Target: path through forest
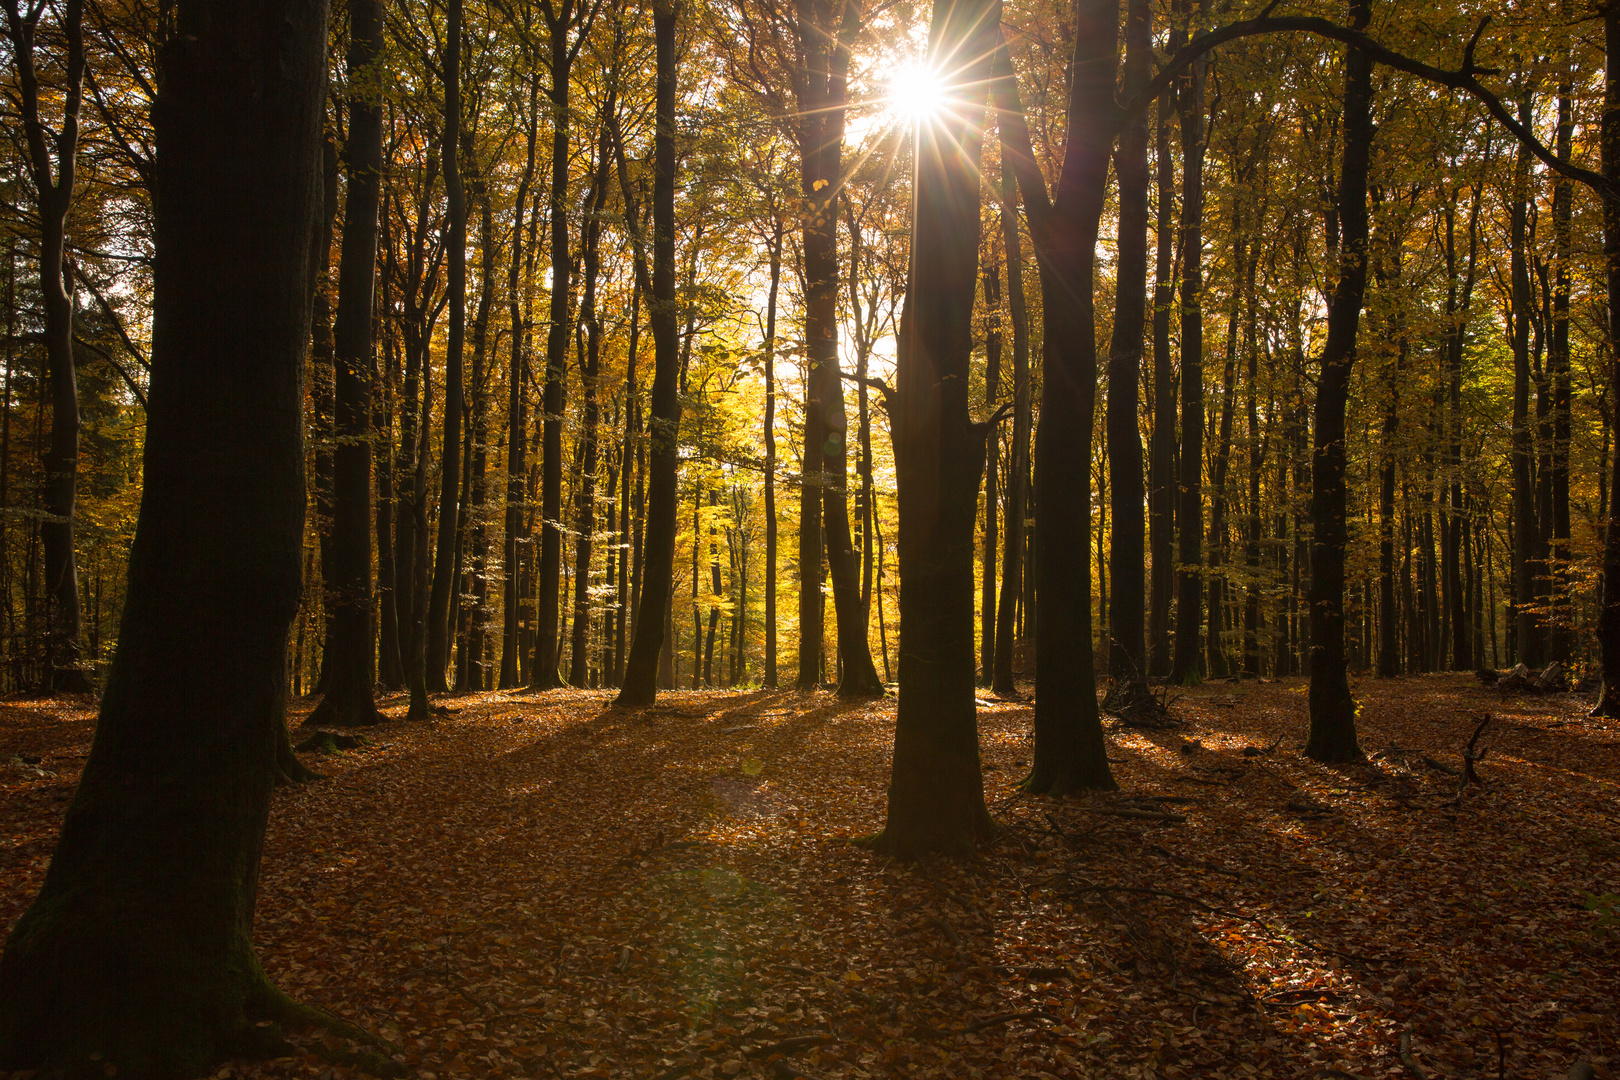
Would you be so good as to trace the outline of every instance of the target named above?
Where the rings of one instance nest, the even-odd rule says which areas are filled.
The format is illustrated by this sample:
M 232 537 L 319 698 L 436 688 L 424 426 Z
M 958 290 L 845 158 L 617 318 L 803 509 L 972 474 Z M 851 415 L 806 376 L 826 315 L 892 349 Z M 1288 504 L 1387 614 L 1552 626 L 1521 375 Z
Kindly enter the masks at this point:
M 1413 1075 L 1397 1056 L 1403 1031 L 1428 1075 L 1555 1077 L 1577 1059 L 1605 1068 L 1619 1044 L 1614 930 L 1620 933 L 1620 723 L 1587 719 L 1578 698 L 1506 699 L 1460 676 L 1362 682 L 1364 767 L 1329 769 L 1303 760 L 1305 682 L 1219 684 L 1191 691 L 1173 706 L 1188 727 L 1150 734 L 1107 726 L 1123 793 L 1053 803 L 1012 794 L 1029 756 L 1027 705 L 980 703 L 988 796 L 1009 831 L 976 863 L 892 864 L 846 842 L 881 824 L 894 703 L 847 705 L 827 694 L 676 692 L 645 713 L 611 709 L 606 692 L 452 695 L 432 727 L 405 725 L 403 696 L 361 749 L 309 760 L 329 778 L 278 793 L 265 855 L 257 937 L 266 968 L 285 990 L 385 1035 L 417 1077 L 939 1076 L 1276 1077 Z M 61 699 L 0 705 L 0 926 L 9 927 L 38 887 L 92 730 L 87 701 Z M 355 1072 L 313 1054 L 222 1069 L 218 1075 L 347 1077 Z M 1461 747 L 1486 711 L 1484 785 L 1455 798 Z

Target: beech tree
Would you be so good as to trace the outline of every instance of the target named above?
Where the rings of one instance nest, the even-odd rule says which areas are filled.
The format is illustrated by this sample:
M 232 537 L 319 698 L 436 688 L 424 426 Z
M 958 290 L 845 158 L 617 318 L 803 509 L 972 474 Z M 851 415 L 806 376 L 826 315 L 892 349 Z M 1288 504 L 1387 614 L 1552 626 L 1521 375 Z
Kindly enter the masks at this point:
M 311 249 L 322 199 L 321 129 L 328 13 L 325 0 L 180 0 L 162 55 L 162 81 L 154 110 L 155 310 L 143 497 L 121 633 L 90 754 L 42 890 L 11 932 L 0 960 L 0 1064 L 68 1075 L 110 1071 L 133 1078 L 199 1075 L 225 1055 L 274 1054 L 286 1047 L 273 1023 L 307 1015 L 271 985 L 254 956 L 251 934 L 259 862 L 273 787 L 292 765 L 285 727 L 287 631 L 298 604 L 304 507 L 303 384 L 313 287 Z

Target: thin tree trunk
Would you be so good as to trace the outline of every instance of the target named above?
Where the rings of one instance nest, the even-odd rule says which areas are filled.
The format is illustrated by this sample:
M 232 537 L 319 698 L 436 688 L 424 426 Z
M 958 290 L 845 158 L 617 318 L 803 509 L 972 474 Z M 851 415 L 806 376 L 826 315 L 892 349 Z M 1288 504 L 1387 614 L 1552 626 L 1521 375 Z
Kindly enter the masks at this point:
M 1023 276 L 1023 258 L 1018 224 L 1016 180 L 1007 159 L 1006 128 L 1001 128 L 1003 152 L 1000 217 L 1001 237 L 1006 266 L 1014 377 L 1014 414 L 1008 472 L 1008 486 L 996 647 L 992 691 L 1001 696 L 1015 695 L 1014 658 L 1018 627 L 1016 617 L 1024 587 L 1024 551 L 1026 544 L 1026 507 L 1028 484 L 1031 417 L 1031 396 L 1029 362 L 1029 323 Z
M 60 129 L 52 134 L 42 121 L 35 37 L 44 5 L 30 4 L 26 13 L 12 0 L 5 5 L 11 57 L 20 98 L 21 121 L 40 232 L 39 283 L 52 420 L 48 450 L 41 457 L 45 517 L 39 528 L 44 550 L 48 632 L 42 686 L 52 692 L 86 693 L 91 686 L 80 656 L 81 613 L 75 553 L 75 504 L 80 422 L 73 344 L 70 253 L 67 248 L 67 216 L 73 200 L 85 60 L 82 25 L 83 0 L 70 0 L 63 6 L 59 29 L 66 43 L 61 87 L 62 121 Z
M 1533 434 L 1529 412 L 1530 370 L 1530 322 L 1531 288 L 1528 266 L 1527 225 L 1529 194 L 1530 152 L 1521 144 L 1515 158 L 1510 229 L 1511 317 L 1510 343 L 1513 355 L 1512 411 L 1510 445 L 1513 492 L 1513 595 L 1514 659 L 1535 668 L 1540 665 L 1539 621 L 1535 611 L 1535 549 L 1538 526 L 1535 507 Z M 1525 90 L 1518 103 L 1519 121 L 1528 124 L 1531 112 L 1530 92 Z
M 1165 94 L 1159 98 L 1156 132 L 1156 233 L 1153 326 L 1153 425 L 1150 445 L 1149 542 L 1151 557 L 1148 675 L 1163 678 L 1171 669 L 1170 635 L 1174 579 L 1174 544 L 1176 419 L 1175 376 L 1170 347 L 1170 318 L 1174 295 L 1174 167 L 1170 144 L 1171 95 Z
M 655 371 L 651 395 L 649 485 L 646 545 L 638 617 L 623 686 L 616 700 L 622 705 L 645 706 L 655 701 L 661 649 L 664 643 L 666 614 L 671 597 L 676 526 L 677 448 L 680 408 L 678 395 L 679 349 L 675 287 L 674 225 L 676 56 L 675 52 L 676 0 L 654 0 L 654 32 L 656 48 L 656 100 L 654 158 L 652 294 L 650 304 L 655 353 Z
M 1138 406 L 1146 312 L 1148 209 L 1148 127 L 1145 112 L 1137 115 L 1121 132 L 1114 162 L 1118 179 L 1118 237 L 1114 322 L 1109 351 L 1106 435 L 1113 524 L 1108 567 L 1113 593 L 1108 609 L 1109 666 L 1115 685 L 1127 687 L 1126 698 L 1146 697 L 1148 664 L 1145 645 L 1146 563 L 1145 483 Z M 1140 93 L 1150 77 L 1152 61 L 1150 0 L 1128 0 L 1125 29 L 1126 52 L 1121 92 L 1127 99 Z
M 765 647 L 764 688 L 775 689 L 778 685 L 777 660 L 778 650 L 777 605 L 777 555 L 778 527 L 776 505 L 776 481 L 777 459 L 775 431 L 776 405 L 775 369 L 776 323 L 785 227 L 784 219 L 777 215 L 769 251 L 770 283 L 767 299 L 764 351 L 765 402 L 762 434 L 765 448 L 764 477 L 764 498 L 766 559 L 764 593 Z
M 1174 653 L 1170 679 L 1185 686 L 1198 683 L 1199 630 L 1202 619 L 1202 478 L 1204 425 L 1202 271 L 1203 166 L 1206 148 L 1204 89 L 1207 63 L 1201 58 L 1177 98 L 1183 162 L 1183 197 L 1179 227 L 1182 265 L 1180 353 L 1181 430 L 1179 492 L 1176 521 L 1179 532 L 1179 558 Z
M 363 725 L 382 721 L 373 697 L 375 669 L 373 646 L 375 601 L 371 578 L 372 478 L 372 381 L 375 368 L 373 328 L 383 156 L 382 109 L 380 95 L 360 89 L 368 85 L 362 74 L 381 57 L 383 46 L 383 0 L 348 0 L 350 39 L 347 67 L 350 79 L 349 126 L 343 152 L 347 179 L 334 328 L 335 409 L 331 541 L 323 568 L 328 587 L 329 646 L 324 661 L 325 695 L 305 724 Z
M 1373 134 L 1370 105 L 1372 94 L 1371 59 L 1362 51 L 1350 48 L 1345 62 L 1344 137 L 1338 212 L 1342 234 L 1339 275 L 1329 311 L 1328 337 L 1323 349 L 1314 420 L 1311 515 L 1312 525 L 1310 605 L 1311 618 L 1310 725 L 1305 754 L 1318 762 L 1341 762 L 1361 759 L 1355 725 L 1356 706 L 1348 688 L 1344 633 L 1344 582 L 1347 539 L 1345 466 L 1346 450 L 1345 416 L 1360 313 L 1366 284 L 1368 247 L 1367 180 Z M 1363 28 L 1371 17 L 1369 0 L 1352 0 L 1351 25 Z

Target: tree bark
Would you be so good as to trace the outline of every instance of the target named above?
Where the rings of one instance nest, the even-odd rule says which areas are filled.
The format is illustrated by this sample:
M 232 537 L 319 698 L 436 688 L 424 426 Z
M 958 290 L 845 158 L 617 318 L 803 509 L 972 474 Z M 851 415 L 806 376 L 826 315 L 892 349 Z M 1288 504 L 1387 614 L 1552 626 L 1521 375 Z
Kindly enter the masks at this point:
M 508 373 L 507 481 L 502 579 L 503 601 L 502 657 L 498 687 L 508 689 L 522 685 L 520 666 L 520 625 L 522 621 L 520 557 L 524 539 L 525 504 L 528 500 L 527 467 L 527 401 L 525 390 L 528 375 L 526 345 L 528 336 L 522 309 L 525 212 L 535 170 L 537 143 L 539 78 L 537 63 L 529 84 L 529 97 L 526 164 L 517 185 L 513 221 L 511 258 L 508 271 L 508 297 L 510 328 L 510 355 Z
M 1603 201 L 1603 243 L 1607 275 L 1608 325 L 1611 341 L 1620 340 L 1620 5 L 1608 5 L 1602 10 L 1606 62 L 1604 106 L 1601 116 L 1600 145 L 1603 176 L 1609 185 Z M 1597 630 L 1603 682 L 1601 696 L 1593 714 L 1613 717 L 1620 716 L 1620 438 L 1615 438 L 1611 446 L 1610 487 L 1603 532 L 1603 585 Z M 1610 348 L 1609 392 L 1611 417 L 1620 417 L 1620 350 Z
M 285 729 L 288 629 L 298 607 L 304 508 L 303 379 L 311 312 L 311 251 L 320 199 L 327 7 L 323 0 L 187 1 L 176 4 L 174 36 L 161 48 L 161 89 L 153 111 L 156 144 L 153 348 L 141 514 L 131 553 L 122 628 L 90 755 L 41 892 L 13 929 L 0 963 L 0 1066 L 83 1076 L 85 1062 L 129 1080 L 202 1074 L 224 1057 L 291 1052 L 275 1028 L 254 1021 L 290 1019 L 299 1009 L 270 985 L 253 952 L 251 932 L 260 856 L 278 767 L 295 768 Z
M 1341 235 L 1339 276 L 1329 308 L 1327 338 L 1322 355 L 1314 420 L 1311 511 L 1312 527 L 1310 601 L 1311 624 L 1310 723 L 1305 755 L 1322 763 L 1361 760 L 1355 725 L 1356 707 L 1348 686 L 1345 647 L 1344 587 L 1347 538 L 1345 463 L 1345 418 L 1361 308 L 1366 287 L 1368 248 L 1367 186 L 1373 129 L 1370 104 L 1372 95 L 1371 60 L 1362 50 L 1351 48 L 1345 61 L 1344 138 L 1338 206 Z M 1352 0 L 1351 25 L 1364 28 L 1370 17 L 1369 0 Z
M 778 647 L 777 606 L 777 549 L 776 474 L 777 464 L 775 430 L 776 404 L 775 368 L 776 323 L 785 227 L 783 217 L 777 215 L 769 249 L 770 283 L 767 299 L 764 354 L 765 402 L 762 434 L 765 451 L 764 472 L 765 556 L 764 612 L 765 652 L 763 687 L 774 690 L 778 685 L 777 661 Z
M 1199 633 L 1202 616 L 1202 479 L 1204 426 L 1202 272 L 1203 167 L 1206 147 L 1204 90 L 1207 64 L 1198 62 L 1177 98 L 1183 163 L 1183 198 L 1179 228 L 1182 260 L 1180 354 L 1181 435 L 1176 522 L 1179 532 L 1179 564 L 1176 571 L 1177 593 L 1174 652 L 1170 679 L 1187 686 L 1198 683 Z
M 36 53 L 36 33 L 43 6 L 31 4 L 25 13 L 15 0 L 7 0 L 5 8 L 8 36 L 20 94 L 21 119 L 40 230 L 39 282 L 52 419 L 48 450 L 42 455 L 44 518 L 40 526 L 45 565 L 45 584 L 48 615 L 43 687 L 50 692 L 86 693 L 92 688 L 80 654 L 81 612 L 75 554 L 75 505 L 80 422 L 73 343 L 70 254 L 67 249 L 67 221 L 75 183 L 85 57 L 82 26 L 83 0 L 68 0 L 62 10 L 61 32 L 66 42 L 62 87 L 63 117 L 61 129 L 53 134 L 42 123 Z
M 1150 444 L 1149 541 L 1151 556 L 1148 675 L 1161 679 L 1171 671 L 1170 633 L 1174 584 L 1174 544 L 1176 424 L 1175 376 L 1170 347 L 1170 318 L 1174 295 L 1174 164 L 1171 157 L 1170 134 L 1171 97 L 1167 94 L 1160 97 L 1156 133 L 1156 178 L 1157 194 L 1154 303 L 1153 316 L 1153 426 Z
M 1510 444 L 1513 520 L 1513 590 L 1511 614 L 1514 629 L 1515 659 L 1537 669 L 1541 662 L 1539 622 L 1535 609 L 1536 577 L 1535 552 L 1538 525 L 1535 505 L 1533 432 L 1529 412 L 1531 287 L 1528 266 L 1527 235 L 1530 159 L 1529 151 L 1521 144 L 1515 158 L 1510 227 L 1511 320 L 1509 337 L 1513 355 L 1512 411 Z M 1518 103 L 1520 123 L 1528 121 L 1532 107 L 1528 89 Z
M 383 46 L 382 0 L 348 0 L 350 26 L 348 128 L 343 158 L 347 174 L 334 337 L 336 444 L 333 451 L 333 507 L 329 564 L 324 567 L 329 596 L 330 644 L 324 663 L 325 695 L 305 724 L 366 725 L 381 721 L 373 696 L 375 677 L 371 540 L 373 319 L 383 154 L 382 104 L 379 95 L 361 90 L 369 85 L 370 68 L 381 58 Z
M 898 344 L 895 403 L 891 415 L 898 485 L 902 647 L 896 732 L 885 828 L 870 844 L 879 851 L 909 859 L 931 852 L 967 854 L 995 828 L 985 805 L 976 720 L 973 635 L 974 531 L 987 428 L 970 421 L 968 387 L 980 222 L 978 161 L 986 92 L 997 47 L 998 5 L 992 0 L 940 0 L 933 9 L 928 55 L 933 63 L 948 66 L 954 106 L 938 118 L 917 125 L 912 254 Z
M 1007 129 L 999 124 L 1002 141 L 1001 205 L 999 216 L 1006 269 L 1008 302 L 1011 326 L 1014 391 L 1013 425 L 1007 477 L 1007 498 L 995 656 L 992 691 L 1008 697 L 1017 693 L 1013 665 L 1018 627 L 1016 619 L 1023 588 L 1031 418 L 1031 399 L 1029 357 L 1029 322 L 1023 275 L 1023 257 L 1018 222 L 1016 181 L 1012 167 L 1007 162 Z
M 681 409 L 678 395 L 679 355 L 674 256 L 675 124 L 677 0 L 654 0 L 654 30 L 656 53 L 652 282 L 650 313 L 655 353 L 649 424 L 648 503 L 642 583 L 635 630 L 622 688 L 615 701 L 624 706 L 646 706 L 656 699 L 659 658 L 664 643 L 667 607 L 671 597 L 676 533 L 678 438 Z
M 447 0 L 447 30 L 441 63 L 444 93 L 444 119 L 441 148 L 447 204 L 448 309 L 449 314 L 444 373 L 443 427 L 437 541 L 427 615 L 425 677 L 430 691 L 443 692 L 449 689 L 447 678 L 451 640 L 451 597 L 460 576 L 457 543 L 459 519 L 458 495 L 461 476 L 461 427 L 464 409 L 463 360 L 466 323 L 466 293 L 467 201 L 460 169 L 462 96 L 460 82 L 463 23 L 463 0 Z
M 1148 210 L 1148 129 L 1145 113 L 1139 113 L 1121 132 L 1115 158 L 1119 202 L 1115 308 L 1108 369 L 1108 394 L 1105 419 L 1113 528 L 1108 557 L 1112 591 L 1108 613 L 1110 675 L 1127 700 L 1148 694 L 1144 618 L 1146 606 L 1145 488 L 1138 407 L 1146 311 Z M 1128 99 L 1139 93 L 1149 79 L 1152 60 L 1150 3 L 1146 0 L 1128 0 L 1125 26 L 1126 51 L 1121 92 Z

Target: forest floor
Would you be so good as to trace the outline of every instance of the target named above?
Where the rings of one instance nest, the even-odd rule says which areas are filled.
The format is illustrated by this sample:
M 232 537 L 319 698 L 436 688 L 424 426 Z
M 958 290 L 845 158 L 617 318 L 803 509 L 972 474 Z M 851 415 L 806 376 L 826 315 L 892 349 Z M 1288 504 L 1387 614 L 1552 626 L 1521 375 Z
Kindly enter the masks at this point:
M 891 863 L 847 841 L 881 827 L 895 706 L 784 692 L 677 692 L 643 713 L 613 710 L 607 692 L 487 693 L 442 699 L 453 711 L 428 726 L 406 726 L 401 698 L 362 748 L 311 760 L 327 779 L 277 792 L 265 855 L 256 935 L 265 967 L 286 991 L 392 1039 L 413 1077 L 1068 1077 L 1561 1077 L 1574 1060 L 1620 1068 L 1620 723 L 1587 719 L 1579 697 L 1505 698 L 1464 675 L 1359 682 L 1365 767 L 1327 768 L 1303 759 L 1304 681 L 1221 683 L 1189 691 L 1172 706 L 1185 727 L 1156 733 L 1106 726 L 1121 793 L 1052 801 L 1014 793 L 1030 756 L 1028 705 L 982 701 L 980 715 L 988 799 L 1007 832 L 975 862 Z M 0 928 L 10 926 L 39 885 L 93 730 L 88 701 L 31 701 L 0 704 Z M 225 1066 L 218 1076 L 344 1078 L 307 1036 L 297 1057 Z M 1480 785 L 1458 792 L 1462 746 L 1488 711 Z

